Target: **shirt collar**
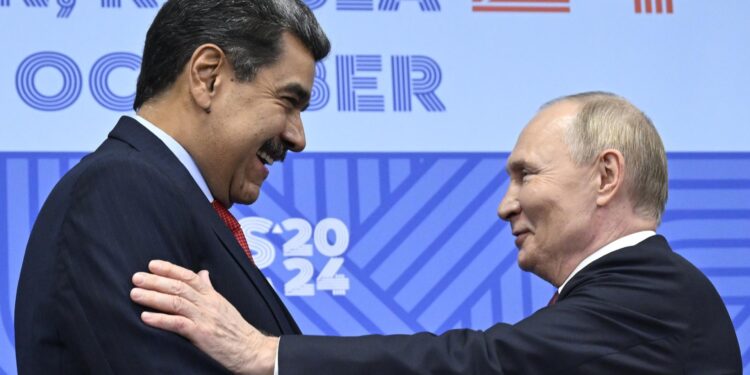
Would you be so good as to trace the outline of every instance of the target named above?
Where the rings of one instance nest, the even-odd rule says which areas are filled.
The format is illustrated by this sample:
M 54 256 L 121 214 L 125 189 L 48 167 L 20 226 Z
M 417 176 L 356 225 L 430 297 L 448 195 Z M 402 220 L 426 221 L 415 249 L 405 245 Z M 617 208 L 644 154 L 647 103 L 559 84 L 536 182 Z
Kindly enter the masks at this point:
M 640 232 L 633 233 L 620 238 L 613 241 L 596 251 L 584 259 L 571 273 L 564 282 L 558 289 L 558 293 L 561 293 L 566 284 L 581 270 L 596 260 L 615 251 L 619 250 L 623 248 L 633 246 L 656 234 L 654 231 L 638 231 Z
M 144 118 L 138 115 L 134 115 L 133 118 L 141 124 L 163 142 L 166 146 L 178 159 L 188 171 L 196 183 L 207 198 L 209 202 L 213 201 L 214 199 L 199 169 L 190 155 L 175 139 L 158 127 Z

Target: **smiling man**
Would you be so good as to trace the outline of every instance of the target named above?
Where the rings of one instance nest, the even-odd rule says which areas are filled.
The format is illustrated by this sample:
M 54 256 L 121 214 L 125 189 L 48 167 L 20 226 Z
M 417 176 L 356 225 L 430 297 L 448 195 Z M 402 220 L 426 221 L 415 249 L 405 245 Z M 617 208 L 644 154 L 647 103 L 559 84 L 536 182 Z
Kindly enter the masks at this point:
M 544 279 L 560 289 L 582 266 L 609 252 L 597 250 L 631 234 L 634 240 L 625 242 L 635 244 L 654 234 L 667 200 L 667 174 L 666 157 L 660 138 L 646 117 L 623 101 L 602 94 L 575 96 L 547 104 L 522 132 L 507 162 L 507 171 L 511 179 L 508 190 L 498 209 L 499 216 L 510 223 L 517 247 L 519 267 Z
M 134 274 L 133 300 L 164 312 L 142 314 L 146 324 L 182 334 L 226 366 L 247 374 L 271 374 L 274 368 L 281 375 L 314 374 L 640 374 L 742 374 L 738 342 L 725 306 L 711 283 L 697 268 L 671 250 L 665 238 L 655 233 L 667 200 L 667 163 L 663 144 L 650 120 L 629 102 L 612 94 L 595 92 L 567 96 L 545 105 L 522 132 L 506 164 L 511 183 L 498 209 L 499 217 L 509 222 L 517 243 L 519 267 L 545 279 L 558 289 L 549 305 L 514 325 L 499 323 L 484 331 L 452 330 L 438 336 L 431 334 L 350 337 L 266 336 L 249 326 L 213 288 L 206 272 L 197 274 L 169 263 L 155 261 L 150 264 L 151 273 Z M 226 331 L 240 332 L 235 335 L 220 335 Z
M 316 62 L 329 54 L 330 44 L 309 8 L 300 0 L 169 0 L 162 6 L 147 34 L 134 106 L 137 116 L 121 118 L 102 145 L 62 178 L 40 212 L 29 241 L 18 286 L 15 327 L 18 369 L 21 374 L 78 374 L 223 373 L 225 368 L 179 337 L 142 325 L 139 308 L 128 300 L 130 276 L 154 258 L 163 258 L 195 270 L 214 270 L 214 286 L 234 304 L 246 320 L 266 332 L 277 335 L 300 333 L 297 325 L 257 267 L 237 221 L 227 209 L 234 203 L 254 203 L 269 172 L 266 165 L 285 158 L 286 151 L 301 151 L 305 146 L 305 135 L 300 115 L 310 99 Z

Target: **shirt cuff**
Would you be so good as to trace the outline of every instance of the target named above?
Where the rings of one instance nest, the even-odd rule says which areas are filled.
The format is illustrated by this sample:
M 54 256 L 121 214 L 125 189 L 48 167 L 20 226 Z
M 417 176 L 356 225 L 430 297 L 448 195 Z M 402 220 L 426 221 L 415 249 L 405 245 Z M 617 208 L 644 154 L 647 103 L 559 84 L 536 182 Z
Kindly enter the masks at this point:
M 279 340 L 279 344 L 277 347 L 277 348 L 274 365 L 274 375 L 279 375 L 278 364 L 278 359 L 280 343 L 280 337 Z

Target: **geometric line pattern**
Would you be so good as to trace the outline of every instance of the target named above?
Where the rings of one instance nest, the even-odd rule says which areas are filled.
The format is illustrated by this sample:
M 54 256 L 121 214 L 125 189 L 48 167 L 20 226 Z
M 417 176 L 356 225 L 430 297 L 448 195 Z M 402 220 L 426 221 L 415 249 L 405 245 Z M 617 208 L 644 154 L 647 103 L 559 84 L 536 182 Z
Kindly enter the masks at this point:
M 307 153 L 291 155 L 284 164 L 274 164 L 257 202 L 250 206 L 234 206 L 232 210 L 236 217 L 261 216 L 277 224 L 289 218 L 301 218 L 314 225 L 326 218 L 338 218 L 349 229 L 349 243 L 341 273 L 349 279 L 350 288 L 344 297 L 318 290 L 313 297 L 282 297 L 305 334 L 352 335 L 375 333 L 441 332 L 458 327 L 487 328 L 495 322 L 517 322 L 546 304 L 554 289 L 539 278 L 518 270 L 513 239 L 508 226 L 497 218 L 496 208 L 508 184 L 504 168 L 507 153 Z M 711 279 L 727 306 L 739 338 L 745 370 L 750 369 L 750 163 L 750 153 L 669 153 L 670 196 L 659 232 L 668 238 L 674 250 L 686 257 Z M 83 153 L 0 153 L 0 350 L 0 373 L 15 373 L 13 306 L 19 271 L 29 231 L 46 196 L 61 176 L 81 159 Z M 296 273 L 283 267 L 281 248 L 290 235 L 267 233 L 266 238 L 276 249 L 275 261 L 263 270 L 278 292 Z M 318 275 L 328 259 L 317 252 L 309 259 Z

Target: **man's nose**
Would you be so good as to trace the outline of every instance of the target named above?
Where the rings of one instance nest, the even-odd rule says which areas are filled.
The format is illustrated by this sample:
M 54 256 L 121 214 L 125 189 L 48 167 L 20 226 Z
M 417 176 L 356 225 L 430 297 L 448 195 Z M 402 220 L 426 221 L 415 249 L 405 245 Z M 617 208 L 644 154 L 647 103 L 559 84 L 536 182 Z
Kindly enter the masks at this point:
M 517 193 L 515 188 L 511 184 L 505 194 L 498 207 L 498 215 L 502 220 L 509 221 L 511 217 L 520 212 L 520 203 L 517 198 Z
M 303 125 L 300 114 L 298 114 L 295 119 L 293 119 L 287 127 L 282 135 L 285 144 L 288 149 L 295 152 L 299 152 L 303 150 L 306 146 L 306 139 Z

